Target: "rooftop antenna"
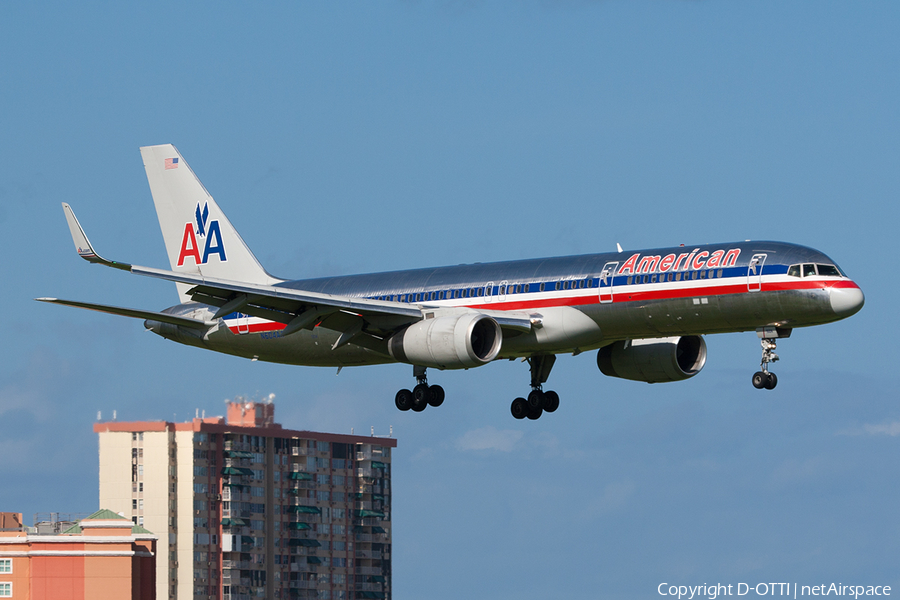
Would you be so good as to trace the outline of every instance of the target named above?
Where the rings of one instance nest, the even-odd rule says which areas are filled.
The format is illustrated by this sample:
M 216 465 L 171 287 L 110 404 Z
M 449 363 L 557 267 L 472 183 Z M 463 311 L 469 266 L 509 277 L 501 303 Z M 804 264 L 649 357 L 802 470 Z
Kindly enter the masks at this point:
M 97 411 L 97 421 L 101 421 L 102 416 L 101 415 L 101 411 Z
M 195 418 L 199 418 L 199 408 L 195 408 Z
M 389 430 L 390 431 L 389 436 L 390 437 L 394 436 L 393 435 L 393 427 L 391 424 Z
M 351 427 L 351 435 L 354 435 L 354 429 L 355 428 Z
M 116 421 L 117 417 L 117 411 L 115 410 L 113 410 L 113 421 Z
M 371 426 L 371 436 L 374 437 L 374 426 Z

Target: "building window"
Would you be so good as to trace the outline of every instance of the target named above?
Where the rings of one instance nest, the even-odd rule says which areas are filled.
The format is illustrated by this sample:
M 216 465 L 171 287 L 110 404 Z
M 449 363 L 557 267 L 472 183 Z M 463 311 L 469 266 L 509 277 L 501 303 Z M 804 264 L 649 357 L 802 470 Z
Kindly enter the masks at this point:
M 0 573 L 5 574 L 12 573 L 12 559 L 0 559 Z
M 12 583 L 8 582 L 0 582 L 0 598 L 12 598 Z

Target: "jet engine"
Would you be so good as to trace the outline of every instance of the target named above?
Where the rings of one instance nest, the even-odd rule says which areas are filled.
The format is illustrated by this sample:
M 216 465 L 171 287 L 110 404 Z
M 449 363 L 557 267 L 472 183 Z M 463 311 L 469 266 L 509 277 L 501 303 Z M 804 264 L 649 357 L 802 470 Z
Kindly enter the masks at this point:
M 652 383 L 677 381 L 687 379 L 697 374 L 705 365 L 707 349 L 704 339 L 698 336 L 627 340 L 613 343 L 600 349 L 597 358 L 598 368 L 608 376 Z
M 492 318 L 486 315 L 474 313 L 467 313 L 459 315 L 449 315 L 420 321 L 411 325 L 388 340 L 388 349 L 391 356 L 398 361 L 415 365 L 443 369 L 463 369 L 480 366 L 492 361 L 500 351 L 502 340 L 502 334 L 499 324 Z

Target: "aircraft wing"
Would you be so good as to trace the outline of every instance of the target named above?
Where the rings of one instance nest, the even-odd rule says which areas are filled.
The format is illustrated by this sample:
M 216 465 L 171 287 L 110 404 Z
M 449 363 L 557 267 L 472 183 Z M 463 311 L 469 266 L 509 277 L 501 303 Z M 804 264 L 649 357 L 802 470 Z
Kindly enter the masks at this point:
M 333 323 L 335 330 L 343 330 L 347 319 L 336 313 L 361 317 L 365 323 L 364 333 L 381 337 L 392 333 L 414 322 L 424 319 L 428 312 L 440 311 L 442 307 L 355 298 L 311 292 L 278 286 L 206 277 L 199 273 L 182 273 L 108 260 L 96 253 L 69 205 L 62 203 L 78 255 L 88 261 L 146 276 L 192 286 L 188 292 L 195 301 L 218 307 L 213 318 L 219 318 L 234 312 L 238 312 L 286 324 L 282 334 L 287 335 L 303 329 L 310 329 L 321 322 L 326 328 Z M 479 312 L 493 317 L 503 329 L 518 332 L 531 330 L 533 316 L 525 313 L 483 310 Z M 56 302 L 126 315 L 126 310 L 64 301 Z
M 99 304 L 53 298 L 35 298 L 38 301 L 82 308 L 116 315 L 153 320 L 180 326 L 198 329 L 206 329 L 215 323 L 160 312 L 126 308 Z

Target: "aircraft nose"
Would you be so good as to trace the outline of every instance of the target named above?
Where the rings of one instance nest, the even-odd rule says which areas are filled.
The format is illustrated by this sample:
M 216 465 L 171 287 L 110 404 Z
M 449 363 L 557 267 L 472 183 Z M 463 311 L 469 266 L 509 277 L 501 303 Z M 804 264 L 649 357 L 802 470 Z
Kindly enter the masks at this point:
M 831 307 L 835 314 L 843 318 L 853 315 L 861 309 L 865 301 L 864 295 L 860 288 L 856 287 L 843 287 L 839 288 L 830 288 L 829 292 Z

